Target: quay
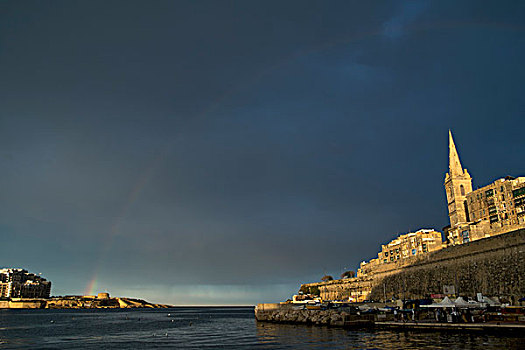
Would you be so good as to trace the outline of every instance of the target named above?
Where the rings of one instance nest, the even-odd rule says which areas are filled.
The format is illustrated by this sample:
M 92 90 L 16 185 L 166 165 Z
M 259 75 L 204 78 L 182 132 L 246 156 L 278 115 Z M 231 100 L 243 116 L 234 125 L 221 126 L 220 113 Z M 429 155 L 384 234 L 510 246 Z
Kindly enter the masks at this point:
M 415 317 L 411 312 L 402 312 L 386 304 L 369 307 L 369 305 L 361 305 L 361 309 L 357 306 L 340 307 L 331 309 L 309 309 L 304 306 L 290 304 L 275 303 L 271 304 L 258 304 L 254 311 L 257 322 L 262 322 L 311 325 L 357 329 L 389 329 L 403 331 L 458 331 L 462 332 L 477 331 L 491 332 L 496 331 L 508 331 L 525 333 L 525 319 L 521 309 L 515 314 L 507 314 L 486 312 L 481 318 L 477 316 L 467 320 L 459 318 L 453 321 L 435 320 L 435 312 L 428 310 L 419 310 Z

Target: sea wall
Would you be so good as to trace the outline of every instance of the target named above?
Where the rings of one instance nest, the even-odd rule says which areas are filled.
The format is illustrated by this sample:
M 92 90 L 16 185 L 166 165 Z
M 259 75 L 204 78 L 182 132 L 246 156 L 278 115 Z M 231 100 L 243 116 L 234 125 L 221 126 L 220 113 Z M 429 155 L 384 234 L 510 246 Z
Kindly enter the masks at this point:
M 25 309 L 44 308 L 46 304 L 46 300 L 40 300 L 36 299 L 32 300 L 26 300 L 15 299 L 11 300 L 4 300 L 0 301 L 0 309 L 4 308 L 21 309 Z
M 376 269 L 374 273 L 358 278 L 306 284 L 301 287 L 313 287 L 318 289 L 321 297 L 325 300 L 345 299 L 350 296 L 355 297 L 364 296 L 368 299 L 379 300 L 385 300 L 393 297 L 407 299 L 427 297 L 431 294 L 442 294 L 444 286 L 453 286 L 457 295 L 474 296 L 479 293 L 490 296 L 497 296 L 514 303 L 525 295 L 525 284 L 523 271 L 525 271 L 525 230 L 522 229 L 493 237 L 487 238 L 461 245 L 449 247 L 426 255 L 405 265 L 387 264 Z
M 411 298 L 422 298 L 431 294 L 443 293 L 443 286 L 454 286 L 456 296 L 474 296 L 478 293 L 491 296 L 497 296 L 515 304 L 517 300 L 525 295 L 525 280 L 523 272 L 525 268 L 525 230 L 516 231 L 491 238 L 483 239 L 462 245 L 450 247 L 431 255 L 427 259 L 389 274 L 378 274 L 370 295 L 371 299 L 398 297 Z
M 368 298 L 374 282 L 373 278 L 367 277 L 361 278 L 352 278 L 340 280 L 336 280 L 324 282 L 320 282 L 305 284 L 301 285 L 301 290 L 305 290 L 310 294 L 317 294 L 324 300 L 348 300 L 349 296 L 356 300 L 361 301 Z

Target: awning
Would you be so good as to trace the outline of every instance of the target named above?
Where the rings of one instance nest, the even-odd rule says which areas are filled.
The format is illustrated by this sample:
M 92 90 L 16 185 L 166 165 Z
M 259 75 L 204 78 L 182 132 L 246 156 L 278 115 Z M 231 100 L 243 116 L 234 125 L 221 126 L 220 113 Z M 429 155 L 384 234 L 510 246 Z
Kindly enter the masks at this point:
M 446 297 L 440 302 L 435 304 L 425 305 L 420 305 L 420 307 L 427 308 L 445 308 L 449 307 L 452 308 L 456 307 L 456 304 L 447 297 Z
M 476 302 L 469 302 L 465 300 L 461 297 L 458 297 L 454 302 L 455 305 L 459 308 L 477 308 L 481 306 L 482 305 Z

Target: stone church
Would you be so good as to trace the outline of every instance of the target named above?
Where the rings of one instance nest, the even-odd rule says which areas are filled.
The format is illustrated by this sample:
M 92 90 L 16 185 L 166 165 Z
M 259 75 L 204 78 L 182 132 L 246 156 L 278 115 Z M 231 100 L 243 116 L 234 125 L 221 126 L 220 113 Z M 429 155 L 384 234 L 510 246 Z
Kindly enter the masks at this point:
M 448 245 L 462 244 L 516 230 L 520 228 L 525 228 L 525 177 L 514 178 L 509 176 L 499 179 L 488 185 L 475 190 L 472 189 L 472 179 L 467 170 L 462 167 L 460 160 L 452 135 L 449 130 L 449 171 L 446 175 L 444 184 L 446 192 L 450 225 L 445 228 L 445 233 Z

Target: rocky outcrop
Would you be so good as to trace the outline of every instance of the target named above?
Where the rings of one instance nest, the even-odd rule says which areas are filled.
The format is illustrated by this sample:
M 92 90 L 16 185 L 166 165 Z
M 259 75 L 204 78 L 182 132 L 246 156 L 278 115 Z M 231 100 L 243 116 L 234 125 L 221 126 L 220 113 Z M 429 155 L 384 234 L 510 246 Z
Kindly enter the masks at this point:
M 0 301 L 0 308 L 23 308 L 30 309 L 37 308 L 60 309 L 72 309 L 95 308 L 166 308 L 171 307 L 170 305 L 158 304 L 153 304 L 141 299 L 125 298 L 115 298 L 99 299 L 91 297 L 75 296 L 70 296 L 66 297 L 55 297 L 47 299 L 30 299 L 22 298 Z

